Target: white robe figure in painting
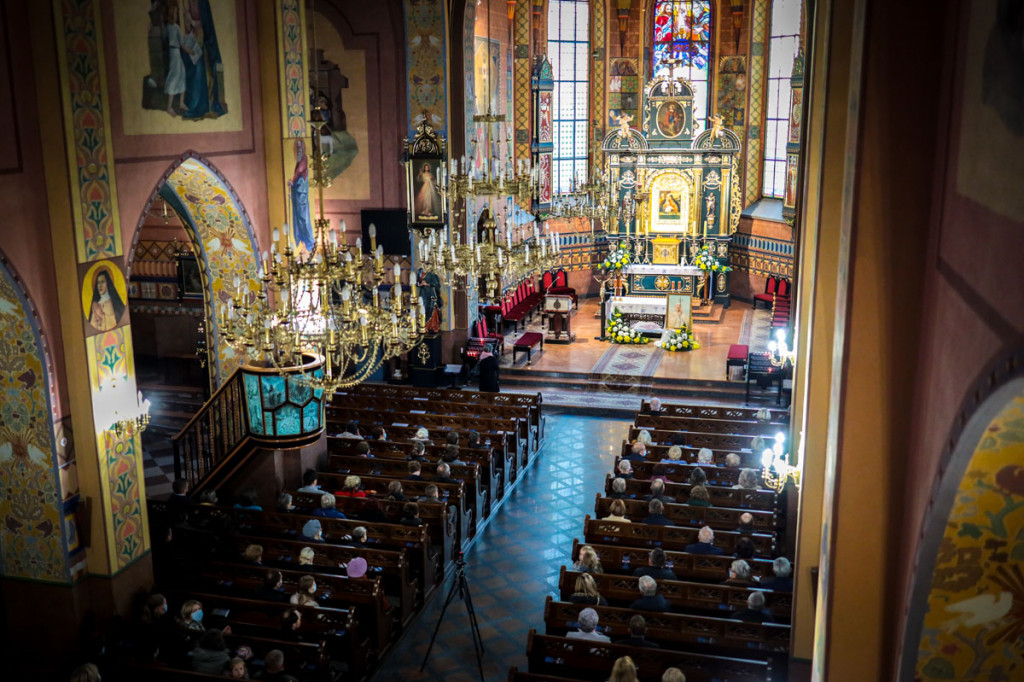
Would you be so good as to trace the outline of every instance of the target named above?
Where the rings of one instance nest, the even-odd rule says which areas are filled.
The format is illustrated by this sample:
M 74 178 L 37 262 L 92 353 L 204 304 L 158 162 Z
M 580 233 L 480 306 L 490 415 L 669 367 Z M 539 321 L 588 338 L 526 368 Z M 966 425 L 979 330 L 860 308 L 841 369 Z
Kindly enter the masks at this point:
M 415 215 L 418 220 L 436 220 L 440 218 L 440 209 L 441 205 L 440 196 L 436 184 L 436 179 L 429 163 L 423 163 L 418 173 L 416 181 L 417 191 L 415 199 Z
M 164 83 L 164 92 L 168 98 L 167 113 L 172 116 L 178 116 L 179 112 L 174 105 L 174 98 L 178 97 L 178 108 L 182 108 L 182 100 L 186 85 L 184 64 L 182 58 L 182 35 L 179 23 L 179 5 L 175 2 L 168 4 L 166 12 L 166 31 L 168 50 L 167 71 Z

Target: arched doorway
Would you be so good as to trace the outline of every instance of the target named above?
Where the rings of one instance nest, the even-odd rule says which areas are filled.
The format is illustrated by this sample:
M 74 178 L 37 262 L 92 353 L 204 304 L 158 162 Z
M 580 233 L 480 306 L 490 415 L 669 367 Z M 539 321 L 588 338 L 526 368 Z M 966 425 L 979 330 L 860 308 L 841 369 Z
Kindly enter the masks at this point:
M 129 307 L 131 311 L 138 384 L 152 403 L 152 428 L 143 436 L 156 444 L 175 434 L 241 362 L 231 347 L 218 342 L 218 317 L 223 314 L 228 301 L 240 292 L 250 301 L 261 286 L 258 244 L 243 205 L 225 178 L 210 162 L 190 152 L 174 162 L 156 184 L 138 221 L 127 267 L 129 275 Z
M 1019 645 L 1024 633 L 1024 376 L 1008 382 L 980 404 L 962 432 L 935 494 L 919 551 L 905 632 L 899 679 L 1018 679 L 1024 670 L 1024 656 Z

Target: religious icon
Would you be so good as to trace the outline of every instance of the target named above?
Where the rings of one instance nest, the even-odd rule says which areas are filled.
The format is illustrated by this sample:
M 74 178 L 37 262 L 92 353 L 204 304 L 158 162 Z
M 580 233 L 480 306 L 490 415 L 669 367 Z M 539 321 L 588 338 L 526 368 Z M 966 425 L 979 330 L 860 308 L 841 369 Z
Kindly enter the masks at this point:
M 716 211 L 716 195 L 712 192 L 708 192 L 705 197 L 706 215 L 705 213 L 706 225 L 706 231 L 712 231 L 715 225 Z
M 539 120 L 538 133 L 538 141 L 541 143 L 547 143 L 552 141 L 552 112 L 551 105 L 552 93 L 546 91 L 538 93 L 538 116 Z
M 681 328 L 690 324 L 690 305 L 689 296 L 682 294 L 668 294 L 666 297 L 666 306 L 665 329 L 676 330 Z
M 662 191 L 660 197 L 658 208 L 658 216 L 660 220 L 681 220 L 680 209 L 680 192 L 676 191 Z
M 630 135 L 630 127 L 629 123 L 633 120 L 633 116 L 628 113 L 624 112 L 617 117 L 617 119 L 619 126 L 619 136 L 624 139 L 628 139 Z
M 296 246 L 303 245 L 310 253 L 314 247 L 314 238 L 310 212 L 309 195 L 309 161 L 305 149 L 304 141 L 300 138 L 295 140 L 295 152 L 296 162 L 292 178 L 288 183 L 292 207 L 292 224 L 293 238 Z
M 83 292 L 83 307 L 89 323 L 95 329 L 101 331 L 109 331 L 115 328 L 126 310 L 125 299 L 126 292 L 123 277 L 118 270 L 116 275 L 108 265 L 90 269 L 86 276 L 87 281 L 91 278 L 91 286 Z
M 414 222 L 436 222 L 441 220 L 441 198 L 437 183 L 438 170 L 441 160 L 426 160 L 415 161 L 416 175 L 414 181 Z
M 669 101 L 661 104 L 658 109 L 657 114 L 657 126 L 662 135 L 671 138 L 677 137 L 683 130 L 685 119 L 682 106 L 676 101 Z

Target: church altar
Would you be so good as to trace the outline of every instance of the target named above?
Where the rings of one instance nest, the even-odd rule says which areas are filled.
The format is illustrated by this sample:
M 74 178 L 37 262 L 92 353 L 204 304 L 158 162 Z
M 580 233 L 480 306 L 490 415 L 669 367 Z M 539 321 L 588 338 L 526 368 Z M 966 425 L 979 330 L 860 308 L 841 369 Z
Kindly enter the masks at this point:
M 628 291 L 631 295 L 644 295 L 664 297 L 667 293 L 679 293 L 696 296 L 703 277 L 703 272 L 699 267 L 693 266 L 662 264 L 633 264 L 623 268 Z
M 611 296 L 605 302 L 604 318 L 608 320 L 617 309 L 628 322 L 648 322 L 654 324 L 636 327 L 647 333 L 661 334 L 667 329 L 675 329 L 685 324 L 692 329 L 691 308 L 691 298 L 687 295 L 672 296 L 670 300 L 666 295 L 652 296 L 625 295 L 627 296 Z M 666 325 L 666 315 L 671 318 Z

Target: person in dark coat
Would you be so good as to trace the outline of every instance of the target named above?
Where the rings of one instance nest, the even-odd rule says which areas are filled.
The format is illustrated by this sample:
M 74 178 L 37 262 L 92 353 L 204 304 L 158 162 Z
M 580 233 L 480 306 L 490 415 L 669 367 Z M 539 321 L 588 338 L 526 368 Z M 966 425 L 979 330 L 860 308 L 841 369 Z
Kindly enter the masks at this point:
M 663 503 L 657 499 L 653 499 L 649 501 L 648 507 L 649 515 L 642 520 L 643 524 L 654 525 L 671 526 L 675 523 L 663 513 L 664 509 Z
M 638 580 L 638 585 L 642 596 L 637 599 L 628 607 L 633 610 L 652 611 L 667 612 L 671 611 L 671 607 L 663 595 L 657 594 L 657 582 L 649 576 L 643 576 Z
M 635 577 L 649 576 L 657 580 L 676 580 L 678 579 L 672 570 L 666 567 L 666 557 L 663 548 L 655 548 L 650 552 L 649 559 L 649 565 L 645 567 L 639 567 L 632 572 Z
M 749 596 L 747 602 L 747 608 L 736 612 L 732 615 L 732 619 L 750 622 L 759 622 L 757 623 L 773 622 L 771 615 L 766 612 L 765 607 L 766 603 L 764 593 L 757 591 L 753 591 Z
M 761 588 L 775 591 L 792 592 L 793 588 L 793 579 L 791 573 L 791 563 L 786 557 L 779 557 L 773 561 L 773 571 L 774 577 L 761 580 L 759 584 Z
M 479 390 L 482 392 L 499 392 L 499 367 L 498 358 L 492 353 L 485 350 L 480 355 L 480 360 L 478 365 L 479 371 Z
M 659 644 L 646 639 L 646 622 L 642 615 L 637 614 L 632 616 L 629 620 L 628 624 L 630 637 L 625 639 L 617 640 L 613 643 L 636 647 L 659 648 Z
M 689 553 L 701 554 L 720 555 L 724 554 L 722 549 L 714 546 L 714 532 L 708 525 L 701 528 L 698 534 L 698 542 L 689 544 L 685 547 L 685 551 Z

